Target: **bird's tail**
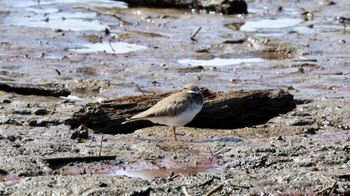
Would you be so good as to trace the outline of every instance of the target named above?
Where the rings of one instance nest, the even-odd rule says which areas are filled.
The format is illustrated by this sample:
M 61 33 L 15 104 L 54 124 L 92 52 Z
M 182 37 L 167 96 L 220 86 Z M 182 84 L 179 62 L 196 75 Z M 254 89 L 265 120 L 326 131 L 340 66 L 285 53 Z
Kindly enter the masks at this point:
M 120 124 L 125 124 L 139 120 L 141 119 L 127 118 L 129 119 L 127 119 L 123 122 Z

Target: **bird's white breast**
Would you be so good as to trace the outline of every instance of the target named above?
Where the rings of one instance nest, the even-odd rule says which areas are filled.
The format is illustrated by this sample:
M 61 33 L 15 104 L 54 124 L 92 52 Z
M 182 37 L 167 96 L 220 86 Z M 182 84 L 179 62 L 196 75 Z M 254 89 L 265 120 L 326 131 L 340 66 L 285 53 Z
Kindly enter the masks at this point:
M 198 105 L 195 107 L 190 108 L 179 114 L 175 116 L 156 117 L 152 118 L 148 118 L 148 120 L 152 121 L 154 123 L 163 124 L 168 126 L 181 127 L 188 123 L 198 114 L 202 107 L 202 105 Z

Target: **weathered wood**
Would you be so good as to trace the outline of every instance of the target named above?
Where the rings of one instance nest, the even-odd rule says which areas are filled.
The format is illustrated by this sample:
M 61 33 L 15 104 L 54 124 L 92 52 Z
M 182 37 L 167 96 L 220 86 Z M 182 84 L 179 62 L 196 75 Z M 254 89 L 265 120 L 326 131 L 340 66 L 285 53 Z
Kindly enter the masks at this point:
M 148 7 L 177 8 L 187 8 L 204 9 L 208 11 L 214 11 L 219 13 L 228 14 L 246 14 L 248 13 L 247 8 L 247 3 L 243 0 L 122 0 L 130 5 L 128 6 L 130 7 L 141 6 Z
M 273 117 L 285 113 L 294 109 L 296 105 L 292 95 L 285 91 L 281 90 L 265 90 L 231 91 L 226 93 L 220 92 L 211 92 L 206 89 L 202 89 L 205 98 L 205 102 L 202 111 L 186 126 L 205 128 L 231 129 L 255 125 L 264 123 Z M 151 95 L 119 98 L 99 103 L 91 103 L 86 105 L 83 110 L 75 113 L 72 117 L 65 122 L 75 128 L 83 124 L 97 132 L 110 133 L 110 134 L 129 133 L 141 128 L 153 126 L 153 123 L 146 121 L 138 121 L 122 124 L 126 119 L 149 108 L 161 99 L 169 95 L 170 92 L 155 96 Z
M 59 169 L 70 163 L 75 162 L 95 162 L 107 160 L 115 160 L 117 156 L 113 156 L 113 155 L 111 156 L 97 156 L 79 157 L 69 157 L 57 158 L 53 158 L 43 159 L 43 162 L 48 163 L 51 168 L 54 169 Z
M 70 91 L 64 88 L 63 89 L 63 85 L 55 84 L 39 84 L 33 83 L 35 84 L 24 83 L 20 83 L 10 82 L 2 83 L 1 81 L 0 86 L 0 90 L 3 91 L 8 92 L 12 92 L 24 95 L 32 95 L 53 96 L 57 97 L 62 96 L 66 96 L 70 95 Z

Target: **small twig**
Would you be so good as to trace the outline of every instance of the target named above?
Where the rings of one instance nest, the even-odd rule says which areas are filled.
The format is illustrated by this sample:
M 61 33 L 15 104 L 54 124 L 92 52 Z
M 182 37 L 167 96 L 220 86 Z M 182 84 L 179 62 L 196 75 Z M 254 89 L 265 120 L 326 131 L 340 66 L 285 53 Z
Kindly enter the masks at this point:
M 115 51 L 111 43 L 111 40 L 109 40 L 109 45 L 112 51 L 115 52 Z
M 216 176 L 214 174 L 210 179 L 202 183 L 203 184 L 197 185 L 200 187 L 208 185 L 212 183 L 214 179 L 220 179 L 218 180 L 222 179 Z
M 200 31 L 202 27 L 199 27 L 197 31 L 191 36 L 191 40 L 195 43 L 199 41 L 194 37 L 200 32 L 198 31 Z
M 47 118 L 48 121 L 50 121 L 50 119 L 53 113 L 54 114 L 56 111 L 56 103 L 53 110 L 53 111 L 50 112 Z
M 99 154 L 100 157 L 101 155 L 102 149 L 103 139 L 103 135 L 102 133 L 101 140 Z
M 61 75 L 61 72 L 57 69 L 54 70 L 56 71 L 58 75 Z
M 319 191 L 318 191 L 317 195 L 320 194 L 325 193 L 322 195 L 330 195 L 334 189 L 337 183 L 337 180 L 332 186 L 328 187 L 325 188 Z M 325 191 L 330 190 L 327 192 Z
M 232 186 L 234 190 L 246 189 L 250 189 L 250 187 L 248 186 L 235 185 L 231 184 L 231 186 Z
M 214 179 L 213 176 L 212 178 L 199 185 L 199 187 L 204 186 L 205 186 L 212 183 Z
M 219 184 L 219 185 L 215 187 L 204 195 L 205 196 L 209 196 L 216 192 L 217 191 L 218 191 L 223 188 L 224 184 Z
M 136 87 L 145 97 L 146 95 L 142 90 L 137 84 L 135 84 Z
M 214 158 L 215 155 L 212 151 L 210 147 L 209 149 L 210 153 Z
M 175 175 L 174 171 L 173 170 L 171 174 L 168 178 L 168 180 L 172 180 L 180 175 Z
M 168 151 L 166 149 L 162 147 L 158 144 L 155 146 L 157 147 L 164 151 Z
M 213 153 L 211 149 L 209 148 L 210 153 L 212 158 L 214 159 L 218 159 L 219 157 L 220 156 L 216 153 Z
M 141 159 L 143 157 L 145 150 L 143 150 L 140 155 L 137 159 Z
M 332 187 L 330 187 L 330 189 L 327 194 L 328 195 L 329 195 L 334 191 L 336 184 L 337 186 L 337 181 L 333 183 L 335 184 L 332 185 Z
M 113 170 L 110 166 L 109 169 L 114 173 L 112 174 L 117 175 L 115 171 L 114 172 L 114 168 Z
M 215 152 L 214 154 L 217 155 L 228 148 L 225 147 Z
M 181 188 L 184 195 L 186 196 L 190 196 L 188 192 L 187 191 L 186 187 L 184 186 L 181 187 Z
M 166 167 L 162 166 L 161 166 L 155 162 L 153 161 L 151 161 L 151 164 L 155 165 L 160 169 L 166 169 Z

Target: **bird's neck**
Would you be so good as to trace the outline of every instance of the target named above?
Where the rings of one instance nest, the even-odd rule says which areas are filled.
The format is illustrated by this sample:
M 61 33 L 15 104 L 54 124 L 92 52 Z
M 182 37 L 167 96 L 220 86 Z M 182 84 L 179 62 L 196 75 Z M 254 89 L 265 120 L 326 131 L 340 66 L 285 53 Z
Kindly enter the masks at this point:
M 196 91 L 188 90 L 187 93 L 192 94 L 200 94 L 200 91 Z

